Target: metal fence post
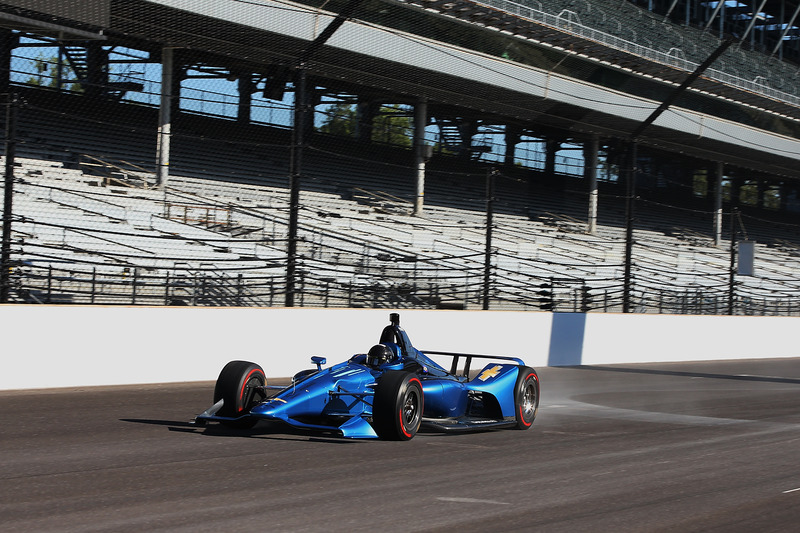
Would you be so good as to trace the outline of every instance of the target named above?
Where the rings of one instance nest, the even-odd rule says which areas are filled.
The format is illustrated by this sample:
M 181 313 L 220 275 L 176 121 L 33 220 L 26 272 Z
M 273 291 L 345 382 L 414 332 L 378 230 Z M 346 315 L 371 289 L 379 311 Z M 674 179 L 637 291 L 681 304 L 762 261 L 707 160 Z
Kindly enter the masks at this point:
M 494 197 L 494 179 L 496 171 L 492 170 L 487 174 L 486 183 L 486 217 L 485 240 L 484 273 L 483 296 L 483 310 L 488 310 L 491 290 L 491 267 L 492 245 L 492 236 Z
M 133 272 L 132 285 L 132 302 L 130 302 L 134 305 L 136 304 L 137 294 L 138 269 L 139 268 L 134 268 Z
M 735 226 L 735 218 L 738 212 L 737 208 L 732 207 L 731 211 L 730 224 L 731 237 L 730 246 L 729 285 L 728 283 L 728 307 L 727 314 L 732 316 L 735 312 L 735 285 L 736 247 L 737 234 Z
M 48 265 L 47 284 L 47 290 L 46 303 L 51 303 L 52 295 L 52 265 Z
M 11 231 L 13 212 L 14 182 L 14 167 L 16 147 L 16 128 L 19 96 L 15 93 L 8 96 L 5 131 L 6 131 L 5 148 L 4 206 L 2 221 L 3 222 L 2 241 L 0 248 L 0 303 L 8 303 L 10 294 L 11 252 Z

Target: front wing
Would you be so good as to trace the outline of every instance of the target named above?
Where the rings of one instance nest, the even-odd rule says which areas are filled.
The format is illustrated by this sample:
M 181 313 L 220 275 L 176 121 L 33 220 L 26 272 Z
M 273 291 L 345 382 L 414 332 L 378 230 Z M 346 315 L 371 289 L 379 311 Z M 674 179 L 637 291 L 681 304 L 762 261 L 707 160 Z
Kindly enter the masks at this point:
M 300 429 L 331 432 L 346 438 L 378 438 L 377 434 L 370 423 L 360 413 L 349 417 L 343 416 L 319 417 L 318 420 L 331 423 L 332 424 L 312 423 L 289 416 L 289 409 L 284 408 L 288 402 L 279 398 L 273 397 L 267 399 L 251 409 L 251 411 L 239 417 L 224 417 L 216 414 L 224 404 L 224 400 L 221 400 L 195 418 L 194 423 L 198 425 L 203 425 L 208 421 L 212 421 L 235 424 L 236 422 L 251 419 L 278 421 Z M 361 398 L 375 394 L 371 391 L 356 393 L 341 391 L 329 391 L 329 396 L 349 396 Z M 265 387 L 265 389 L 274 389 L 274 387 Z M 282 391 L 287 388 L 277 387 Z

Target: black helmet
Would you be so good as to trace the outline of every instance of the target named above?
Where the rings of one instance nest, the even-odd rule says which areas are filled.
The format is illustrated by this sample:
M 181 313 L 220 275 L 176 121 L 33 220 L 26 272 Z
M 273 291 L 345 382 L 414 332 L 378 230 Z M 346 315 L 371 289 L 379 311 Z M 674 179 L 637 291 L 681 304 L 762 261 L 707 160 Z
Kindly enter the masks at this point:
M 372 347 L 367 354 L 366 361 L 365 361 L 368 366 L 377 367 L 383 364 L 394 360 L 395 354 L 393 350 L 386 344 L 377 344 Z

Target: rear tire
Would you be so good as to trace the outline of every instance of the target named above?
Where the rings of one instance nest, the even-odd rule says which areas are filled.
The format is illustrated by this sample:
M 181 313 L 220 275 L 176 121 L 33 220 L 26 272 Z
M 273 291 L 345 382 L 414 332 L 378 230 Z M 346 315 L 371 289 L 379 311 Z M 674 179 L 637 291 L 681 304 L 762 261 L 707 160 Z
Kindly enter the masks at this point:
M 217 380 L 214 393 L 214 404 L 223 398 L 224 403 L 218 414 L 225 417 L 238 417 L 248 414 L 250 409 L 265 399 L 266 395 L 263 389 L 255 388 L 266 384 L 266 379 L 263 369 L 257 364 L 245 361 L 230 361 L 222 370 Z M 251 428 L 259 421 L 254 418 L 245 418 L 240 420 L 221 422 L 226 426 L 238 428 Z
M 517 424 L 517 429 L 524 430 L 529 429 L 533 423 L 538 412 L 539 398 L 540 389 L 538 376 L 535 370 L 529 367 L 524 366 L 520 366 L 517 381 L 515 388 L 515 408 Z
M 403 371 L 387 371 L 379 378 L 374 397 L 373 414 L 373 426 L 379 437 L 385 440 L 409 440 L 415 436 L 420 426 L 424 407 L 424 400 L 421 382 L 415 374 Z

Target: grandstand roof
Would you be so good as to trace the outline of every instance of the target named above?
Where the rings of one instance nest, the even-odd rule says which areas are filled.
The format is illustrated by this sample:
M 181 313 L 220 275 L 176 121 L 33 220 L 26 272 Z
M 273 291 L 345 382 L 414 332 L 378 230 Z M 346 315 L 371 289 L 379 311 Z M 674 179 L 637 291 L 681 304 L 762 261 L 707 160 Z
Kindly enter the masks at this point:
M 101 30 L 109 25 L 110 8 L 109 0 L 91 0 L 71 5 L 44 2 L 33 0 L 14 0 L 0 5 L 0 27 L 51 36 L 63 40 L 99 40 L 106 39 Z

